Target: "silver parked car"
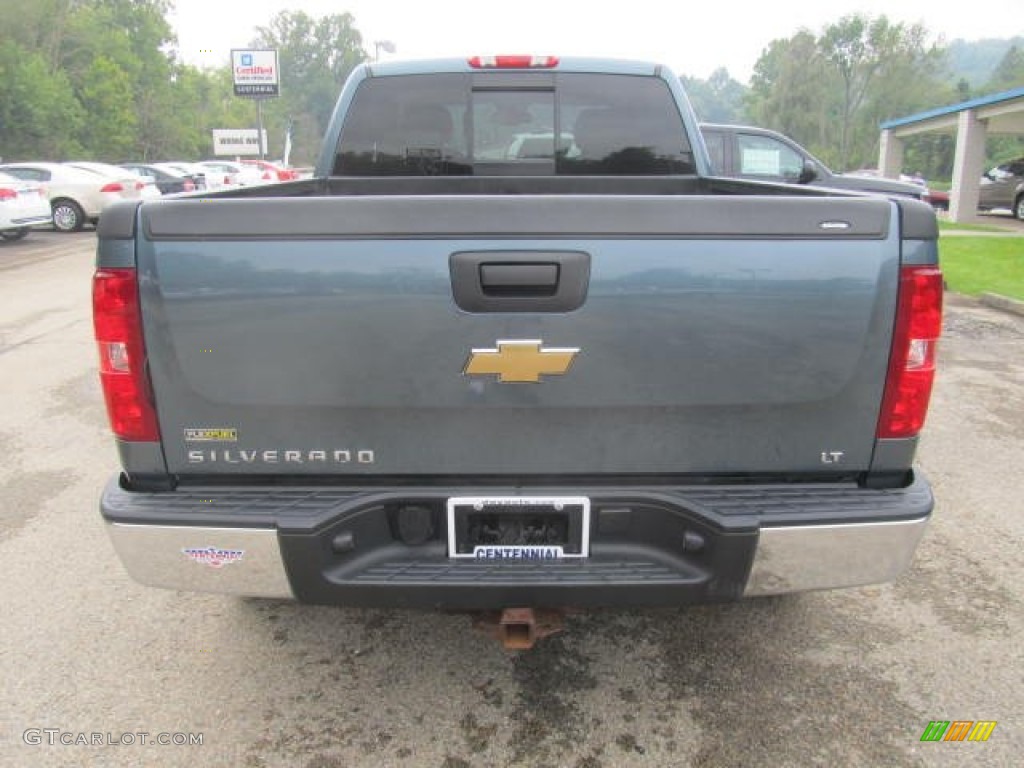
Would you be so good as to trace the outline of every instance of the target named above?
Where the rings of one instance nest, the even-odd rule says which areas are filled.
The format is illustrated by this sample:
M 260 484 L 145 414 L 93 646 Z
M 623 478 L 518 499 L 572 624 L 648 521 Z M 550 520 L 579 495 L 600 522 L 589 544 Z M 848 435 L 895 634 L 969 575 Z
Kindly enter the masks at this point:
M 208 182 L 208 169 L 200 164 L 176 161 L 154 163 L 154 166 L 160 168 L 171 171 L 176 171 L 183 174 L 188 178 L 192 180 L 196 190 L 214 189 L 219 188 L 220 184 L 214 184 L 212 180 Z

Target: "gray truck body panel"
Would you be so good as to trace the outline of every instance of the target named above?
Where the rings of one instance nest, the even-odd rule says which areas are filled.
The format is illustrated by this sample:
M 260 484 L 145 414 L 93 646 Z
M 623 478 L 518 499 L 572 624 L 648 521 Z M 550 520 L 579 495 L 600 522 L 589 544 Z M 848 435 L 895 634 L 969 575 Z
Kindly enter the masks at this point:
M 197 200 L 143 208 L 138 258 L 147 347 L 169 472 L 265 474 L 285 466 L 293 474 L 574 473 L 753 473 L 821 471 L 823 453 L 843 455 L 833 470 L 864 471 L 870 464 L 885 368 L 900 253 L 895 207 L 883 200 L 826 201 L 773 199 L 762 222 L 746 199 L 568 198 L 521 198 L 500 201 L 501 216 L 463 215 L 489 200 L 319 199 L 300 223 L 276 220 L 274 240 L 260 238 L 258 228 L 280 201 L 240 201 L 220 219 L 202 215 L 215 208 Z M 570 249 L 590 256 L 584 303 L 573 312 L 462 311 L 454 302 L 450 265 L 453 254 L 472 252 L 504 263 L 508 251 L 540 258 Z M 547 346 L 580 348 L 571 372 L 536 383 L 510 384 L 462 373 L 470 352 L 505 339 L 539 339 Z M 234 429 L 231 441 L 189 440 L 190 429 Z M 606 236 L 580 238 L 583 221 Z M 475 222 L 489 237 L 457 231 Z M 820 226 L 834 219 L 849 224 L 837 232 Z M 348 452 L 351 461 L 332 461 L 334 451 Z M 551 239 L 527 237 L 525 231 L 544 231 Z

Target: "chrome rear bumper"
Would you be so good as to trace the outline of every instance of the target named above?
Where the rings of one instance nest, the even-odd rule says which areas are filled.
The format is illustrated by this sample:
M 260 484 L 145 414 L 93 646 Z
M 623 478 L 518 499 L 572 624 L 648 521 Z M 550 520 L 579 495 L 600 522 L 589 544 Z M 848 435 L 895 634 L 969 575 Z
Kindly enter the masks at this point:
M 159 526 L 107 523 L 112 543 L 130 576 L 142 584 L 171 589 L 290 599 L 295 596 L 288 580 L 277 532 L 273 529 L 213 528 L 194 526 Z M 762 528 L 743 597 L 858 586 L 892 581 L 908 568 L 927 525 L 928 517 L 910 521 Z
M 897 489 L 865 489 L 852 484 L 576 487 L 557 489 L 558 494 L 591 498 L 591 556 L 577 561 L 498 563 L 448 558 L 444 503 L 453 496 L 473 495 L 474 487 L 360 488 L 198 487 L 148 492 L 125 489 L 117 477 L 107 484 L 100 505 L 113 544 L 131 578 L 148 585 L 173 589 L 299 600 L 304 602 L 373 607 L 407 607 L 479 610 L 509 607 L 631 607 L 721 602 L 744 597 L 847 587 L 892 581 L 909 566 L 935 504 L 928 482 L 918 474 L 910 485 Z M 436 510 L 425 539 L 406 540 L 397 511 L 410 504 Z M 493 495 L 529 495 L 523 488 L 489 489 Z
M 284 566 L 276 529 L 144 525 L 108 523 L 107 529 L 115 549 L 128 573 L 134 580 L 150 586 L 189 591 L 226 593 L 245 596 L 289 599 L 294 597 Z
M 905 521 L 803 526 L 761 527 L 753 565 L 743 596 L 766 595 L 856 586 L 892 581 L 908 568 L 928 522 L 928 516 L 915 520 Z

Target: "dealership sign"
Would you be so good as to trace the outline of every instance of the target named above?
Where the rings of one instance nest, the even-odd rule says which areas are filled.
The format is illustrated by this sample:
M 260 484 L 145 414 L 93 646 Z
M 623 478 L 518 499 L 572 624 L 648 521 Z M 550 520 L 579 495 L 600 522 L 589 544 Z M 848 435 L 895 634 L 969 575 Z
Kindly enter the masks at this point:
M 231 54 L 234 89 L 234 95 L 251 98 L 262 98 L 279 96 L 279 71 L 277 50 L 250 50 L 232 49 Z
M 220 156 L 260 155 L 260 149 L 259 132 L 255 129 L 213 129 L 213 140 L 214 154 Z M 266 131 L 263 131 L 263 147 L 267 146 Z

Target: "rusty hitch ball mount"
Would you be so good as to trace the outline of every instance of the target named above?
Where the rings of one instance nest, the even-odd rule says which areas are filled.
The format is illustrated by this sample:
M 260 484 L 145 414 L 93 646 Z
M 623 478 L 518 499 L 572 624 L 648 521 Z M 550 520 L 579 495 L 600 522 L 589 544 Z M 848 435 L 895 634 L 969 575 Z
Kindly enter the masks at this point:
M 506 650 L 515 651 L 532 649 L 536 642 L 544 638 L 565 631 L 564 611 L 547 609 L 517 608 L 507 608 L 500 612 L 491 612 L 475 616 L 474 626 L 496 637 Z

